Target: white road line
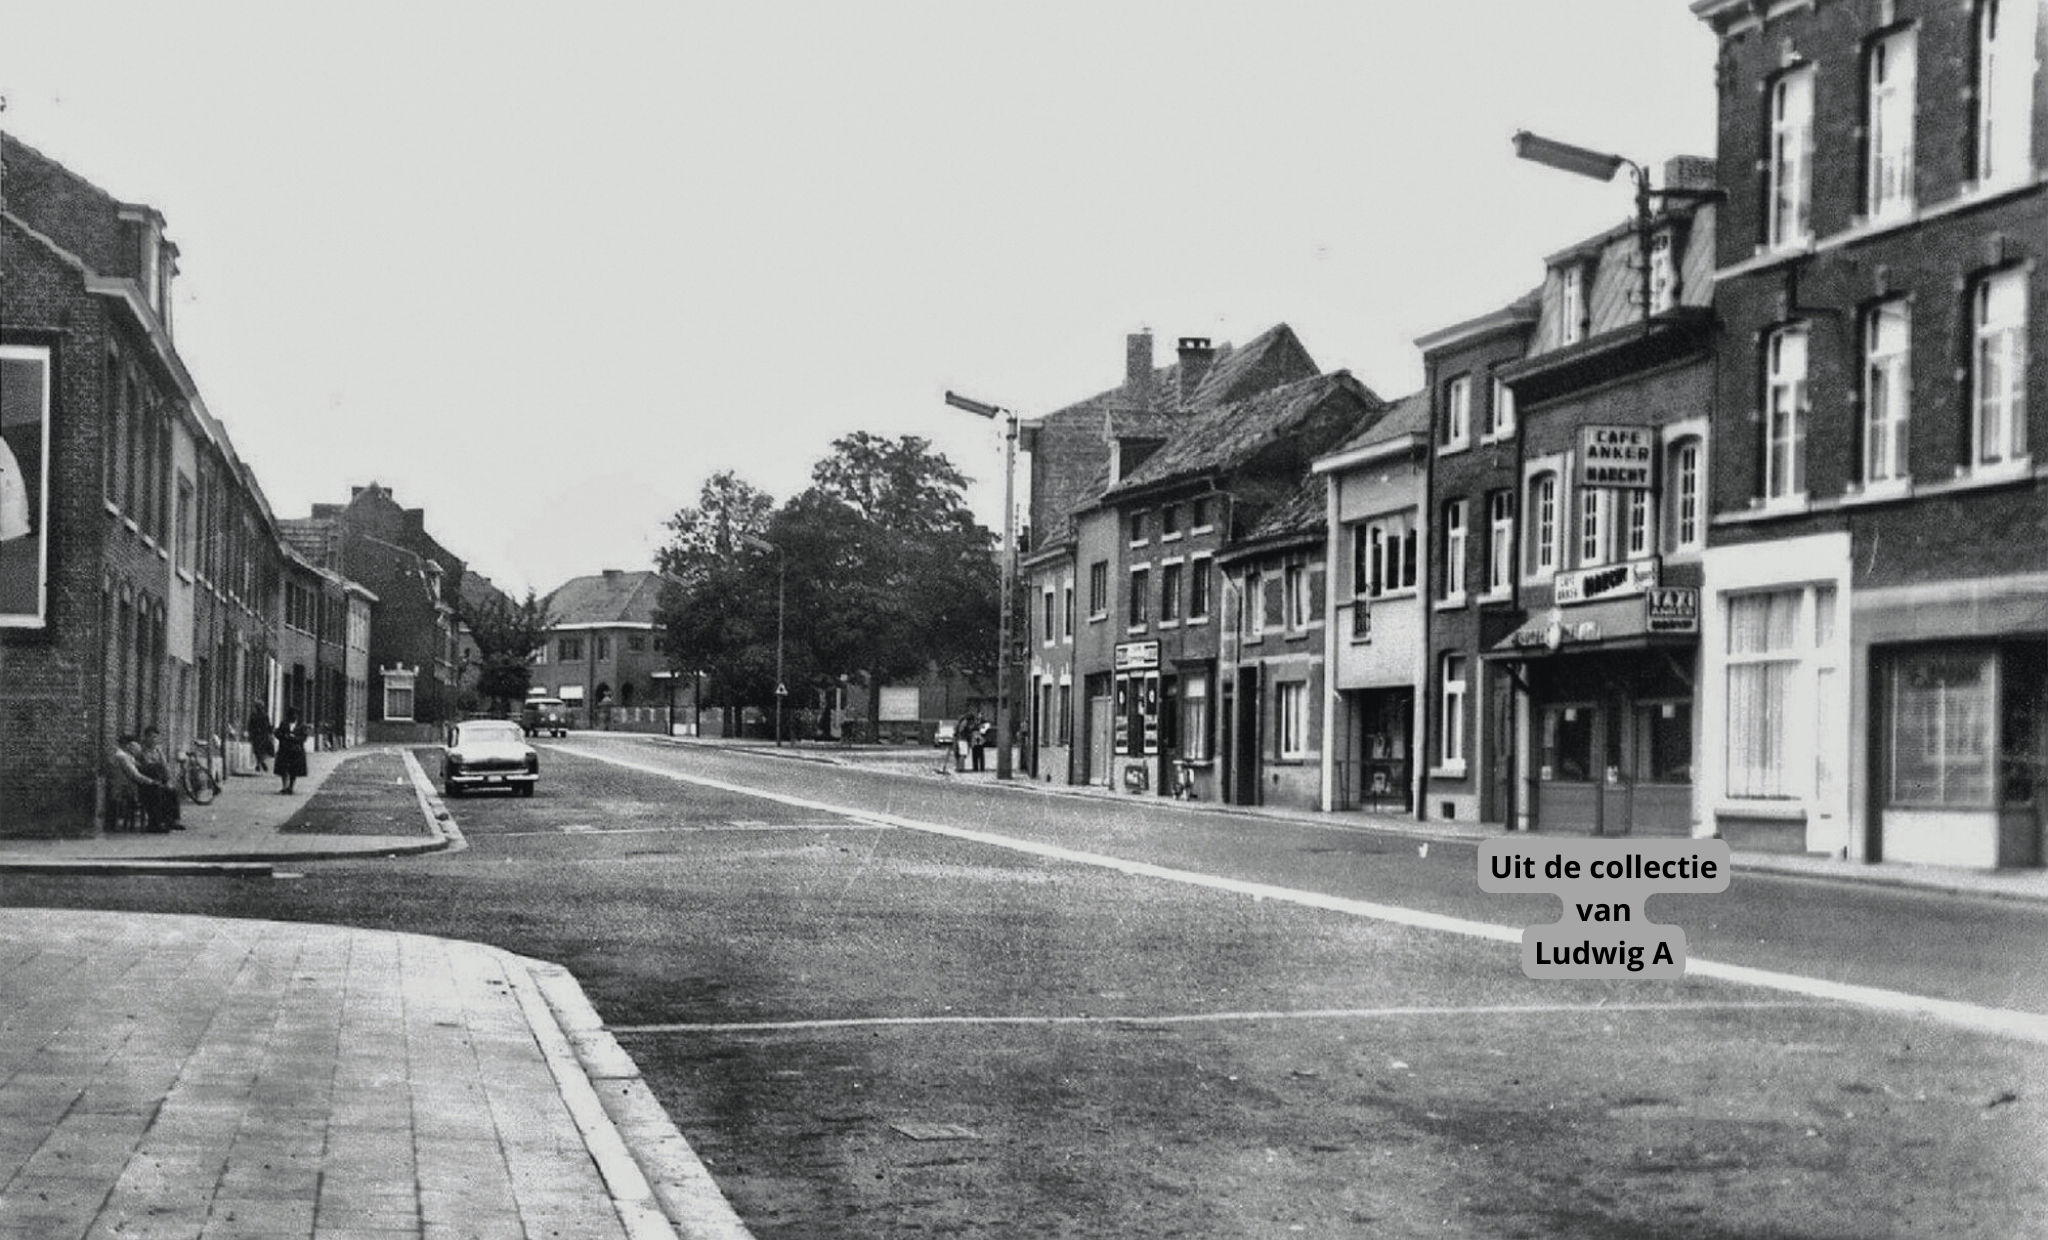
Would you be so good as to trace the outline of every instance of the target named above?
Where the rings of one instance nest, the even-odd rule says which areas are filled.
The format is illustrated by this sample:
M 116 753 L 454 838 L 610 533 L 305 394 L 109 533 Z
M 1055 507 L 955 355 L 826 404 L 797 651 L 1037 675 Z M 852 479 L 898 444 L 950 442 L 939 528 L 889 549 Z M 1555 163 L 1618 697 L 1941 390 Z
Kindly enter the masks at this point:
M 671 780 L 770 800 L 816 812 L 831 813 L 1067 862 L 1325 910 L 1395 924 L 1520 945 L 1524 928 L 1473 920 L 1171 868 L 958 827 L 838 806 L 558 745 L 563 752 Z M 1709 978 L 1898 1014 L 1922 1016 L 1957 1027 L 2048 1045 L 2048 1016 L 1689 957 L 1686 976 Z
M 1147 1015 L 1001 1016 L 942 1016 L 815 1019 L 772 1022 L 682 1023 L 610 1026 L 614 1034 L 729 1033 L 782 1032 L 881 1027 L 961 1026 L 1056 1026 L 1089 1025 L 1131 1026 L 1263 1022 L 1291 1020 L 1346 1020 L 1415 1017 L 1552 1014 L 1668 1013 L 1690 1011 L 1810 1010 L 1832 1005 L 1816 1003 L 1756 1002 L 1702 1002 L 1665 1004 L 1553 1004 L 1313 1009 Z
M 811 832 L 842 831 L 883 831 L 897 829 L 886 823 L 848 821 L 832 823 L 776 823 L 744 822 L 677 825 L 634 828 L 604 828 L 576 825 L 551 828 L 489 832 L 489 838 L 560 837 L 564 835 L 595 838 L 645 834 L 796 831 Z

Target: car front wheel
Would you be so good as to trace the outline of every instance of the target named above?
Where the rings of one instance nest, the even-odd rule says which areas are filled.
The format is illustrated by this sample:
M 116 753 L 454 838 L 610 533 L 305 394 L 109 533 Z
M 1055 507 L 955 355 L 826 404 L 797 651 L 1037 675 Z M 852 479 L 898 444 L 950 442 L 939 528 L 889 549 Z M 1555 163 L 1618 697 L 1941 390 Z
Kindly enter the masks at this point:
M 525 783 L 518 786 L 518 794 L 523 797 L 533 797 L 536 785 L 532 783 Z

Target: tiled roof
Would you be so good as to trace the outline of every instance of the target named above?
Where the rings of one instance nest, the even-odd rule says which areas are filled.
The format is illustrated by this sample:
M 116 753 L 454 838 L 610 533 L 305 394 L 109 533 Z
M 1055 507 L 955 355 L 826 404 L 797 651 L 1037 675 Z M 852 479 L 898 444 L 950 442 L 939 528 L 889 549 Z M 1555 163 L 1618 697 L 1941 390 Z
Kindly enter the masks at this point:
M 1244 542 L 1252 543 L 1296 537 L 1319 537 L 1327 528 L 1328 483 L 1319 476 L 1303 480 L 1296 490 L 1269 509 L 1246 534 Z
M 1384 402 L 1345 370 L 1296 382 L 1215 409 L 1199 417 L 1136 470 L 1106 492 L 1110 496 L 1180 479 L 1229 470 L 1250 461 L 1257 453 L 1295 431 L 1331 397 L 1347 391 L 1371 409 L 1384 408 Z
M 1336 455 L 1398 439 L 1407 435 L 1428 433 L 1431 415 L 1429 393 L 1423 390 L 1398 399 L 1385 415 L 1361 433 L 1331 451 L 1330 455 Z
M 573 578 L 548 595 L 546 605 L 552 622 L 557 625 L 619 623 L 652 624 L 658 604 L 662 578 L 652 571 L 612 571 Z

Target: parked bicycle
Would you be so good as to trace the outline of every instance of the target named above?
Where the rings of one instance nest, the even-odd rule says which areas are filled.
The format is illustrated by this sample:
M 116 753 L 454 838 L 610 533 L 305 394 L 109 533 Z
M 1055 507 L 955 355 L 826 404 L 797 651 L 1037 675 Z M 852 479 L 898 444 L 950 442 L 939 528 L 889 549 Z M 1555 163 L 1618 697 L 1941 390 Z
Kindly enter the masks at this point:
M 199 739 L 181 755 L 177 782 L 181 790 L 197 805 L 207 805 L 219 794 L 220 784 L 212 758 L 213 745 L 209 739 Z

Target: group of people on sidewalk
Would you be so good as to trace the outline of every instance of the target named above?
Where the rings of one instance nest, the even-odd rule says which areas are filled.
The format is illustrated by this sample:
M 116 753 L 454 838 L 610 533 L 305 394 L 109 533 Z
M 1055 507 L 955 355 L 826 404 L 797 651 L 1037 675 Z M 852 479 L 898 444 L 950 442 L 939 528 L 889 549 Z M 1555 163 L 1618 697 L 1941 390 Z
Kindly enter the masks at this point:
M 119 734 L 109 757 L 109 774 L 115 802 L 123 807 L 132 803 L 134 813 L 122 812 L 110 815 L 110 823 L 126 820 L 137 830 L 160 833 L 184 829 L 173 765 L 157 725 L 148 725 L 139 733 Z M 294 794 L 296 781 L 307 774 L 306 743 L 308 734 L 295 709 L 287 709 L 283 721 L 273 728 L 261 706 L 253 709 L 244 728 L 258 771 L 273 769 L 280 779 L 280 794 Z
M 986 770 L 985 752 L 992 726 L 973 712 L 968 712 L 955 724 L 953 744 L 956 771 L 964 772 L 970 769 L 968 764 L 971 758 L 971 770 L 978 772 Z

